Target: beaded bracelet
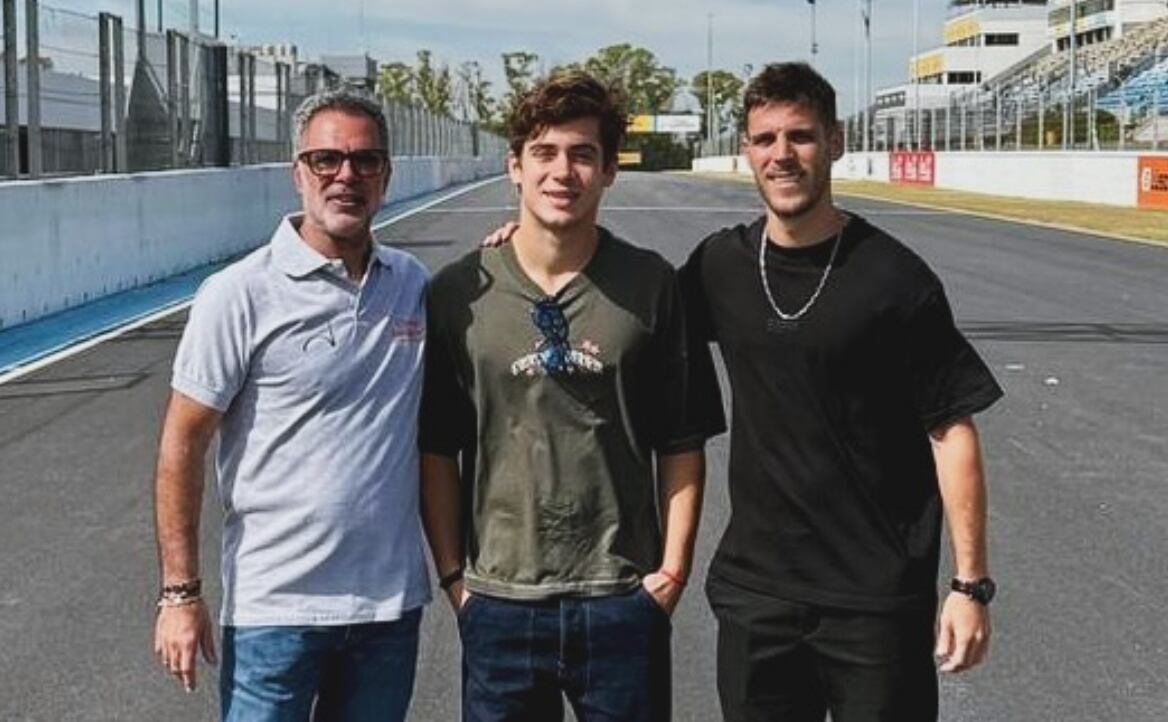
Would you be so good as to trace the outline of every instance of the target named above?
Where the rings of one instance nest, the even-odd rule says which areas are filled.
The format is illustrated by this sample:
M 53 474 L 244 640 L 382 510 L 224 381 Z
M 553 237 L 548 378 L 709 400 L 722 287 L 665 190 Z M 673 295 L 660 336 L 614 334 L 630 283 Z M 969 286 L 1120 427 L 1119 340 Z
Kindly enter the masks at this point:
M 169 596 L 163 595 L 157 600 L 156 605 L 159 608 L 163 608 L 180 607 L 192 605 L 202 601 L 202 596 L 185 597 Z
M 157 603 L 157 607 L 178 607 L 193 604 L 201 600 L 201 579 L 195 578 L 189 580 L 167 585 L 161 587 Z
M 163 595 L 174 594 L 186 596 L 196 596 L 201 594 L 201 579 L 196 577 L 192 579 L 168 585 L 162 585 L 160 592 Z

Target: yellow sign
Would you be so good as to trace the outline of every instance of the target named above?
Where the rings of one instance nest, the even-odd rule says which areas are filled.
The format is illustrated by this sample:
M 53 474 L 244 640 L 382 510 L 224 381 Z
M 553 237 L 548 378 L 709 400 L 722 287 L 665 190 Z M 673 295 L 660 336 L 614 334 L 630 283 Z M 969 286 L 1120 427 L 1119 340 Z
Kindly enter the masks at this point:
M 943 31 L 943 37 L 946 45 L 952 45 L 976 36 L 980 33 L 980 22 L 975 18 L 966 18 L 955 20 L 946 24 Z
M 922 56 L 910 61 L 909 68 L 909 78 L 916 79 L 938 75 L 944 72 L 945 66 L 943 53 L 935 53 L 931 55 Z
M 655 116 L 651 115 L 635 115 L 629 117 L 627 129 L 627 133 L 652 133 L 655 129 Z
M 641 151 L 620 151 L 618 154 L 618 166 L 640 165 L 642 162 L 642 155 Z

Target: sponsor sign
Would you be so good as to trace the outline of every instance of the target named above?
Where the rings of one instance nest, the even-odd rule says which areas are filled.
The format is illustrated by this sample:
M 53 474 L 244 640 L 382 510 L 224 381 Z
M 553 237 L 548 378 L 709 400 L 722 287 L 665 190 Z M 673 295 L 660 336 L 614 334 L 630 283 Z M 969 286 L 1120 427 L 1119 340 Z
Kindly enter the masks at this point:
M 655 116 L 655 130 L 659 133 L 695 133 L 700 132 L 701 126 L 701 119 L 699 115 L 685 114 L 675 114 L 673 115 L 661 115 Z
M 1138 207 L 1145 208 L 1168 209 L 1168 156 L 1139 156 L 1138 161 Z
M 929 186 L 933 186 L 935 182 L 935 157 L 932 151 L 895 151 L 890 153 L 890 182 L 899 184 Z
M 701 116 L 691 114 L 673 114 L 671 115 L 638 115 L 630 116 L 627 128 L 627 133 L 696 133 L 701 131 Z
M 639 165 L 642 163 L 642 155 L 641 151 L 618 151 L 618 166 Z
M 627 128 L 627 133 L 650 133 L 654 132 L 655 125 L 654 121 L 655 117 L 652 115 L 634 115 L 629 117 Z

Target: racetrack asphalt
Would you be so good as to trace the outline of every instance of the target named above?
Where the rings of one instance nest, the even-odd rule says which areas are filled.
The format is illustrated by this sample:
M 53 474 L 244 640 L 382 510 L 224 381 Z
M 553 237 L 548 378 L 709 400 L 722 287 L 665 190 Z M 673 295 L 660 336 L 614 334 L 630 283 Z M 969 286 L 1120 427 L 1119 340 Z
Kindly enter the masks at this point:
M 1168 252 L 1083 234 L 844 197 L 840 204 L 894 233 L 929 261 L 945 283 L 957 318 L 992 368 L 1008 395 L 979 419 L 990 481 L 991 567 L 1001 589 L 993 608 L 994 635 L 989 662 L 974 672 L 942 679 L 942 720 L 949 722 L 1150 722 L 1168 719 Z M 201 666 L 200 690 L 188 696 L 158 667 L 149 650 L 157 573 L 152 526 L 151 474 L 158 426 L 169 380 L 169 368 L 185 316 L 179 312 L 0 387 L 0 720 L 208 720 L 216 718 L 215 673 Z M 615 233 L 680 263 L 703 235 L 757 215 L 761 203 L 748 185 L 676 175 L 626 173 L 607 195 L 601 221 Z M 708 446 L 709 480 L 694 577 L 674 620 L 675 720 L 718 720 L 714 673 L 714 621 L 701 592 L 705 569 L 727 516 L 726 478 L 727 440 L 723 435 Z M 461 254 L 515 212 L 511 188 L 499 181 L 379 229 L 378 240 L 409 250 L 434 269 Z M 459 650 L 453 619 L 444 600 L 438 597 L 426 613 L 412 721 L 458 719 Z M 217 506 L 209 485 L 203 525 L 204 574 L 217 598 Z

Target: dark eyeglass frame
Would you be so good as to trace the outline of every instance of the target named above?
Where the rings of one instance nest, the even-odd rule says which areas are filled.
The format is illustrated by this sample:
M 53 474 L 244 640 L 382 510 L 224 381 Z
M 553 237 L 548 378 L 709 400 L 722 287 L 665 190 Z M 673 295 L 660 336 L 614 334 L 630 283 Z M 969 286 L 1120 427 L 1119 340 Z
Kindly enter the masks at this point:
M 335 149 L 308 149 L 297 154 L 296 161 L 304 164 L 313 175 L 322 178 L 332 178 L 340 173 L 347 160 L 354 175 L 364 179 L 375 178 L 385 172 L 389 164 L 389 153 L 382 149 L 363 149 L 347 152 Z

